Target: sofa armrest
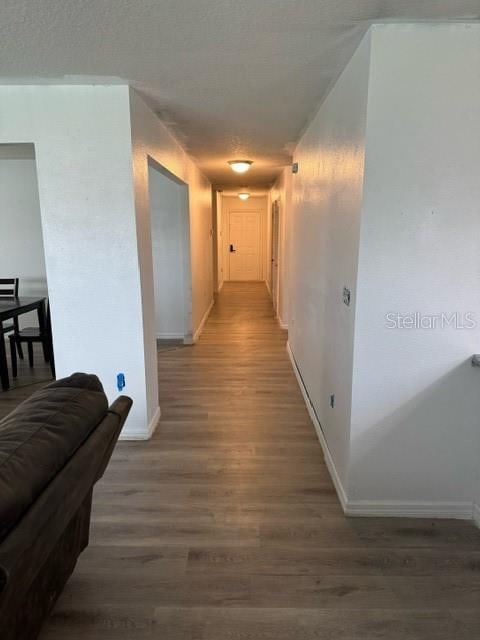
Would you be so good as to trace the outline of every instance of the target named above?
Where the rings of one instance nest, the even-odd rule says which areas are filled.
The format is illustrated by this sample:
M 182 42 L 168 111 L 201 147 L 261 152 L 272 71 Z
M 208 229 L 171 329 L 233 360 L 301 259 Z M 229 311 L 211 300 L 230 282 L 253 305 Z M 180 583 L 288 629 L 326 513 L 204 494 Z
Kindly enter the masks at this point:
M 103 462 L 99 466 L 98 474 L 96 479 L 99 480 L 103 475 L 107 466 L 116 443 L 121 430 L 132 405 L 132 399 L 126 396 L 119 396 L 109 408 L 108 413 L 118 417 L 120 420 L 120 425 L 118 433 L 112 434 L 112 438 L 108 446 L 106 447 Z

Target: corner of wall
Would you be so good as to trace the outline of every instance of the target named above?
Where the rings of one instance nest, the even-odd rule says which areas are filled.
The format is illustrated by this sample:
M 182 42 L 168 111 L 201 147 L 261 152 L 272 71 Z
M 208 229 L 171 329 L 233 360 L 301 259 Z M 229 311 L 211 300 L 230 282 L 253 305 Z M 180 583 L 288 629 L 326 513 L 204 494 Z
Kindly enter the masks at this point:
M 480 528 L 480 505 L 476 504 L 475 504 L 473 508 L 473 521 L 475 525 L 479 528 Z
M 138 431 L 126 428 L 123 428 L 119 438 L 120 440 L 129 441 L 145 441 L 151 439 L 158 425 L 161 415 L 161 410 L 158 406 L 154 412 L 153 416 L 148 425 L 146 431 Z
M 214 304 L 214 300 L 212 299 L 204 315 L 201 320 L 199 325 L 195 331 L 194 331 L 191 343 L 189 342 L 185 342 L 186 338 L 185 337 L 184 344 L 192 344 L 197 342 L 202 332 L 207 321 Z
M 455 518 L 473 519 L 480 524 L 480 505 L 472 506 L 469 493 L 475 460 L 469 441 L 473 442 L 476 400 L 464 366 L 474 340 L 473 334 L 461 344 L 465 331 L 436 339 L 434 331 L 424 332 L 422 338 L 407 340 L 405 331 L 395 347 L 392 332 L 385 331 L 386 312 L 397 310 L 461 309 L 464 300 L 471 312 L 472 299 L 460 288 L 468 288 L 476 254 L 469 231 L 475 224 L 471 215 L 478 200 L 471 159 L 478 156 L 478 121 L 473 112 L 480 96 L 478 83 L 473 81 L 479 58 L 478 37 L 469 44 L 464 33 L 457 33 L 456 41 L 444 40 L 442 35 L 462 28 L 454 25 L 377 24 L 370 29 L 370 67 L 367 102 L 365 163 L 357 279 L 352 396 L 352 428 L 363 447 L 362 471 L 357 473 L 353 462 L 356 484 L 346 491 L 363 499 L 350 499 L 346 512 L 355 515 Z M 420 176 L 424 166 L 435 166 L 435 173 L 426 181 Z M 446 76 L 454 78 L 451 92 L 445 97 L 443 83 Z M 461 274 L 455 285 L 441 275 L 445 272 Z M 446 283 L 437 297 L 423 294 L 435 290 L 439 282 Z M 426 240 L 418 252 L 415 244 L 426 228 Z M 391 113 L 396 113 L 396 127 L 391 127 Z M 470 262 L 462 262 L 463 256 L 471 256 Z M 444 158 L 456 157 L 454 165 Z M 388 481 L 385 469 L 392 470 Z

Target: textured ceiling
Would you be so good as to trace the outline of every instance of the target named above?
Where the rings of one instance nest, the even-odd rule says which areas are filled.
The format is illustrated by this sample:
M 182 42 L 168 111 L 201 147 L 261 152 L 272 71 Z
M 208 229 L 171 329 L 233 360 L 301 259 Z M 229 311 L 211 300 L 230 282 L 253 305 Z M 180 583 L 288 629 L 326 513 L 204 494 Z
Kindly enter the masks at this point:
M 127 80 L 142 93 L 217 186 L 261 186 L 273 180 L 280 166 L 289 163 L 291 151 L 301 132 L 333 82 L 338 76 L 371 22 L 386 20 L 412 20 L 479 19 L 480 0 L 0 0 L 0 76 L 4 82 L 23 78 L 55 80 L 67 75 L 115 77 Z M 224 163 L 235 156 L 254 159 L 253 169 L 244 177 L 235 176 Z

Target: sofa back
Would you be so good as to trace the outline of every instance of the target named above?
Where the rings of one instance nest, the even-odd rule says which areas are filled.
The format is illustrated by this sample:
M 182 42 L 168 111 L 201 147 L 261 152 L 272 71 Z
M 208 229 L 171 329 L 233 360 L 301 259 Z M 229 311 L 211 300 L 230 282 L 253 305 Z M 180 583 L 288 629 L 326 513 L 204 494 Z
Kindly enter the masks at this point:
M 27 510 L 107 414 L 108 404 L 102 385 L 96 376 L 78 373 L 53 383 L 34 394 L 0 422 L 0 543 Z

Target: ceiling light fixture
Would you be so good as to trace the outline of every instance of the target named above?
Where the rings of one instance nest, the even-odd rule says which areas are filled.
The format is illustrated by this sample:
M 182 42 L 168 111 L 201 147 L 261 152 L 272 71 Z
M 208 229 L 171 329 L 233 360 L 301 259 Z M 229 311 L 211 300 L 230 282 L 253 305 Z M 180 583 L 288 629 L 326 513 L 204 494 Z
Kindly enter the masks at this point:
M 237 173 L 244 173 L 248 171 L 253 163 L 252 161 L 246 160 L 232 160 L 228 162 L 228 163 L 233 171 Z
M 238 192 L 238 196 L 241 200 L 245 201 L 249 199 L 250 195 L 250 193 L 246 192 L 240 192 L 239 194 Z

